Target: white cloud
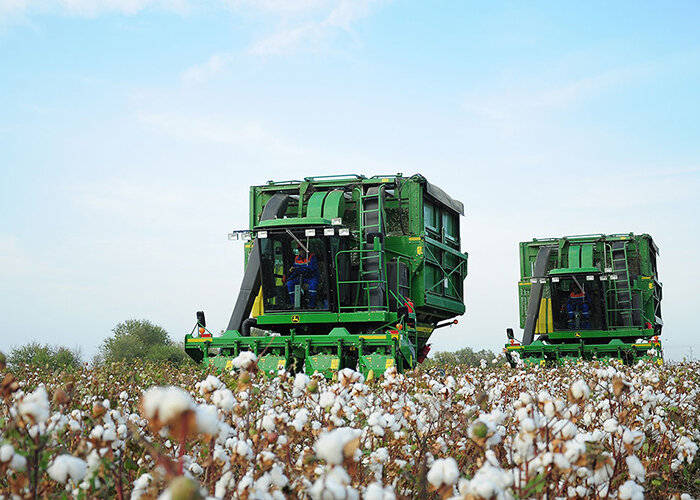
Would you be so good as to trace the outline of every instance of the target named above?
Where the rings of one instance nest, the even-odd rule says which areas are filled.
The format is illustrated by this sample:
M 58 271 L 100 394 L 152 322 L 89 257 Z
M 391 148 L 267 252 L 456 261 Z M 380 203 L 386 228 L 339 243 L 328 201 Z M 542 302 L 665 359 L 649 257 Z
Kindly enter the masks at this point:
M 61 14 L 82 17 L 93 17 L 103 14 L 115 13 L 119 14 L 132 15 L 147 9 L 161 9 L 179 12 L 185 12 L 188 8 L 188 0 L 0 0 L 0 17 L 4 14 L 24 15 L 37 14 Z
M 181 76 L 182 80 L 187 83 L 199 83 L 209 79 L 220 73 L 234 60 L 234 56 L 231 54 L 221 53 L 223 54 L 214 54 L 203 64 L 192 66 L 184 71 Z
M 319 19 L 308 20 L 300 25 L 292 27 L 285 27 L 277 32 L 255 43 L 249 51 L 254 54 L 267 55 L 282 54 L 300 50 L 316 50 L 321 44 L 340 30 L 345 32 L 352 33 L 352 24 L 360 19 L 367 17 L 375 6 L 386 2 L 382 0 L 340 0 L 329 4 L 330 12 L 325 10 L 324 15 Z
M 234 7 L 247 7 L 277 15 L 291 15 L 304 14 L 317 9 L 327 8 L 328 5 L 335 3 L 335 0 L 232 0 L 231 3 Z
M 464 108 L 507 129 L 514 129 L 514 124 L 542 117 L 544 113 L 560 111 L 573 107 L 603 91 L 628 82 L 643 75 L 649 69 L 640 67 L 621 67 L 595 74 L 573 79 L 564 71 L 560 74 L 521 75 L 510 80 L 506 86 L 473 94 L 464 101 Z

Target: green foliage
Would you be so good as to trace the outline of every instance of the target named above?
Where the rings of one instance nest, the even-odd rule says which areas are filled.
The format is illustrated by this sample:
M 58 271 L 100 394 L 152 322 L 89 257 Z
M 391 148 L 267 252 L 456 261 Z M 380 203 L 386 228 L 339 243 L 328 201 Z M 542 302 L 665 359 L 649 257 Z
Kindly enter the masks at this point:
M 106 362 L 145 360 L 156 362 L 166 361 L 178 365 L 190 362 L 189 358 L 181 347 L 172 340 L 165 329 L 147 320 L 130 319 L 116 325 L 112 331 L 113 335 L 105 340 L 100 349 L 102 359 Z
M 13 348 L 10 354 L 7 358 L 7 362 L 11 367 L 16 368 L 24 364 L 36 367 L 41 367 L 53 371 L 71 369 L 76 369 L 80 366 L 82 362 L 80 353 L 78 349 L 71 349 L 61 346 L 51 346 L 47 344 L 42 344 L 35 341 Z
M 429 357 L 423 364 L 423 368 L 427 369 L 434 368 L 440 368 L 460 366 L 478 366 L 482 359 L 489 362 L 497 356 L 491 351 L 485 350 L 475 351 L 468 346 L 454 352 L 440 351 Z

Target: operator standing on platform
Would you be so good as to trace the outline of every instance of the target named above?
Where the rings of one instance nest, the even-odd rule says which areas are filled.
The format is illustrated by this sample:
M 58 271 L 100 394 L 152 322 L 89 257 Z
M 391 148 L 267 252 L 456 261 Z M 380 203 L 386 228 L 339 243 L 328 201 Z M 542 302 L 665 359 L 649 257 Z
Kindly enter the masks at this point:
M 316 307 L 316 300 L 319 282 L 319 273 L 318 260 L 313 252 L 307 254 L 307 252 L 301 245 L 297 244 L 298 253 L 295 258 L 293 264 L 285 278 L 286 283 L 291 303 L 294 304 L 295 292 L 295 286 L 304 283 L 308 284 L 308 308 L 313 309 Z

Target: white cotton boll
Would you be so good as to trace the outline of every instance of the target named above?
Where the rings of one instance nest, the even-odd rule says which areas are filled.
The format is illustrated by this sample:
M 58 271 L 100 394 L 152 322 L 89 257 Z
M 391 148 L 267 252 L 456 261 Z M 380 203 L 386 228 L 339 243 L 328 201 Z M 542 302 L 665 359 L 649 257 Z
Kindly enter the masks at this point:
M 344 448 L 348 443 L 361 435 L 361 430 L 345 427 L 340 427 L 329 432 L 325 432 L 320 435 L 314 446 L 317 455 L 329 464 L 338 465 L 342 464 L 344 457 Z
M 501 498 L 506 498 L 503 492 L 513 484 L 513 477 L 511 473 L 500 468 L 494 466 L 487 462 L 477 471 L 473 478 L 460 489 L 461 493 L 474 495 L 480 498 L 490 498 L 494 497 Z
M 212 405 L 198 405 L 195 411 L 197 429 L 201 433 L 209 435 L 214 435 L 218 434 L 218 412 L 216 407 Z
M 281 489 L 285 487 L 289 483 L 288 478 L 284 474 L 282 468 L 276 463 L 269 472 L 272 483 L 276 487 Z
M 533 398 L 530 394 L 525 392 L 521 392 L 519 395 L 518 401 L 524 405 L 528 405 L 532 403 L 533 402 Z
M 104 433 L 104 427 L 101 425 L 96 425 L 91 431 L 89 435 L 89 438 L 97 440 L 101 440 Z
M 304 427 L 308 421 L 308 411 L 304 408 L 300 408 L 302 409 L 298 410 L 291 425 L 295 428 L 297 432 L 301 432 Z
M 216 498 L 224 498 L 227 492 L 231 485 L 235 480 L 233 475 L 231 471 L 226 471 L 221 477 L 215 484 L 215 492 L 214 494 Z
M 252 458 L 253 454 L 253 451 L 249 444 L 245 441 L 241 440 L 237 442 L 233 451 L 238 455 L 242 457 L 248 458 Z
M 334 393 L 329 391 L 324 391 L 319 398 L 319 404 L 322 408 L 326 408 L 331 407 L 335 403 L 336 397 Z
M 14 450 L 13 446 L 9 444 L 6 444 L 1 447 L 0 448 L 0 461 L 3 462 L 7 462 L 11 460 L 13 455 L 14 455 Z
M 40 425 L 46 422 L 49 417 L 50 411 L 48 396 L 46 390 L 43 385 L 38 387 L 35 391 L 23 397 L 17 406 L 18 410 L 18 414 L 25 422 L 30 421 Z
M 570 468 L 571 466 L 570 462 L 566 459 L 565 455 L 564 455 L 560 453 L 556 453 L 553 457 L 553 461 L 556 466 L 560 469 L 565 470 Z
M 167 422 L 187 411 L 194 409 L 194 402 L 191 396 L 181 388 L 175 387 L 154 387 L 149 389 L 144 393 L 142 398 L 144 415 L 149 419 L 153 418 L 157 415 L 160 421 Z
M 64 454 L 59 456 L 54 459 L 52 464 L 48 467 L 47 472 L 51 478 L 60 483 L 65 484 L 70 479 L 75 483 L 80 481 L 86 476 L 87 465 L 85 461 L 71 455 Z
M 345 385 L 353 383 L 360 383 L 364 382 L 364 377 L 361 373 L 354 370 L 350 368 L 344 368 L 338 371 L 338 382 Z
M 555 414 L 555 407 L 553 402 L 551 401 L 547 401 L 544 405 L 544 413 L 546 417 L 550 419 L 554 418 Z
M 246 491 L 246 489 L 250 488 L 254 484 L 254 480 L 253 477 L 247 474 L 247 475 L 242 478 L 238 484 L 237 489 L 237 493 L 238 491 L 239 495 Z
M 578 431 L 576 425 L 571 422 L 567 420 L 560 420 L 553 426 L 552 431 L 555 435 L 559 434 L 562 439 L 570 439 L 577 435 Z
M 213 455 L 214 461 L 225 462 L 223 463 L 228 462 L 229 458 L 228 454 L 221 447 L 217 445 L 217 446 L 214 451 Z
M 585 454 L 586 450 L 585 444 L 576 440 L 568 440 L 564 446 L 564 457 L 568 462 L 573 463 L 577 461 L 581 455 Z
M 525 418 L 521 423 L 521 430 L 526 433 L 531 433 L 535 431 L 536 430 L 536 426 L 534 420 L 531 418 Z
M 296 374 L 293 385 L 297 389 L 301 391 L 304 391 L 311 379 L 304 373 L 301 373 L 301 372 Z
M 643 483 L 646 471 L 644 466 L 638 458 L 633 455 L 629 455 L 631 456 L 626 457 L 626 461 L 631 479 L 639 481 Z
M 350 478 L 346 471 L 341 466 L 337 466 L 319 477 L 313 485 L 308 489 L 309 495 L 313 500 L 359 500 L 359 492 L 350 485 Z
M 459 478 L 459 469 L 457 463 L 454 458 L 449 457 L 445 459 L 437 459 L 433 464 L 427 475 L 427 479 L 429 483 L 437 488 L 444 484 L 449 485 L 455 484 Z
M 204 471 L 202 467 L 199 464 L 195 463 L 191 463 L 188 469 L 191 473 L 196 476 L 197 476 L 201 475 Z
M 9 467 L 15 471 L 20 472 L 25 470 L 27 463 L 27 459 L 23 456 L 17 453 L 15 453 L 9 463 Z
M 622 436 L 623 442 L 627 444 L 632 444 L 636 448 L 641 447 L 645 438 L 645 434 L 641 431 L 637 431 L 626 428 L 625 427 Z
M 363 496 L 363 500 L 395 500 L 396 497 L 392 487 L 388 485 L 385 489 L 381 483 L 373 482 L 368 485 Z
M 199 391 L 201 395 L 206 395 L 204 394 L 211 393 L 224 385 L 219 378 L 215 376 L 210 374 L 206 379 L 199 384 Z
M 618 498 L 621 500 L 644 500 L 644 487 L 632 480 L 628 480 L 622 485 L 620 487 L 618 491 Z
M 119 395 L 119 399 L 123 401 L 126 401 L 128 398 L 129 397 L 127 392 L 126 391 L 122 391 Z
M 231 390 L 227 388 L 222 388 L 214 391 L 211 397 L 211 400 L 216 406 L 224 411 L 229 412 L 232 410 L 235 405 L 235 398 Z
M 276 426 L 275 420 L 275 416 L 273 415 L 265 415 L 262 419 L 261 425 L 263 429 L 268 430 L 266 431 L 271 432 L 275 430 Z
M 147 473 L 142 475 L 134 481 L 133 485 L 134 487 L 131 494 L 130 500 L 140 500 L 143 495 L 148 488 L 152 480 L 152 476 Z
M 611 419 L 608 419 L 604 422 L 603 427 L 606 432 L 613 433 L 617 431 L 619 427 L 618 421 L 613 418 L 609 418 Z
M 256 363 L 257 359 L 256 355 L 250 351 L 243 351 L 236 357 L 232 361 L 233 366 L 239 369 L 248 370 Z
M 589 396 L 590 392 L 590 388 L 586 382 L 582 378 L 573 383 L 570 387 L 571 393 L 573 397 L 577 400 L 585 399 Z

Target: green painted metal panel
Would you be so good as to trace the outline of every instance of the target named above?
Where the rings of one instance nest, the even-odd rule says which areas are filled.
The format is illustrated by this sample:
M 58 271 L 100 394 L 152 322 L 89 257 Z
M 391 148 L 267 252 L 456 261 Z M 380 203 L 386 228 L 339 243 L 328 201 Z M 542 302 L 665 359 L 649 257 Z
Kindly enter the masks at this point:
M 594 245 L 590 244 L 581 245 L 581 256 L 580 267 L 584 268 L 588 267 L 589 269 L 594 267 L 593 261 L 593 257 Z
M 323 217 L 326 219 L 331 220 L 335 218 L 342 218 L 345 211 L 345 203 L 344 192 L 340 190 L 335 190 L 330 192 L 329 192 L 325 200 L 323 210 Z
M 332 378 L 338 370 L 342 368 L 341 363 L 341 359 L 339 356 L 330 354 L 318 354 L 316 355 L 312 355 L 306 358 L 305 363 L 305 372 L 308 374 L 312 374 L 318 372 L 322 374 L 327 378 Z
M 316 192 L 312 194 L 307 203 L 306 218 L 323 218 L 323 208 L 325 199 L 327 195 L 327 192 Z
M 568 258 L 568 263 L 567 268 L 578 268 L 582 267 L 581 262 L 581 245 L 572 245 L 569 247 Z

